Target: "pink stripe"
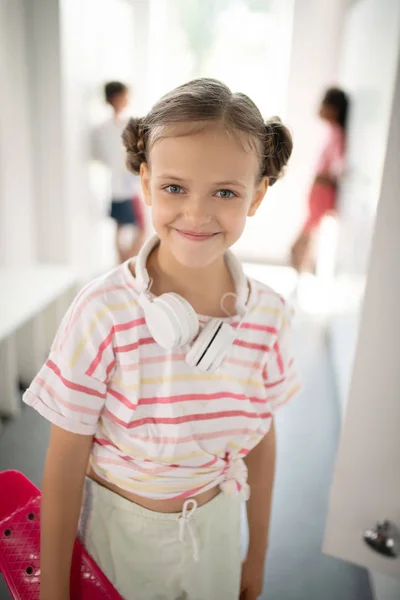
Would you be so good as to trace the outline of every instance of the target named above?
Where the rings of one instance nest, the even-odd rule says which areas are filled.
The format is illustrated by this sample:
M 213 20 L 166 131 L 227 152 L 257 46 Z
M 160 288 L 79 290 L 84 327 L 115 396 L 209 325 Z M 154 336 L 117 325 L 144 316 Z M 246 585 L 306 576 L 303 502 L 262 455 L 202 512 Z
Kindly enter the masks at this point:
M 66 401 L 49 385 L 40 377 L 36 377 L 35 382 L 39 384 L 43 390 L 47 391 L 50 396 L 59 402 L 63 406 L 67 408 L 72 412 L 76 412 L 81 414 L 85 414 L 94 416 L 98 416 L 99 412 L 97 409 L 91 409 L 80 405 L 76 405 L 70 402 Z
M 108 391 L 109 394 L 118 400 L 127 407 L 135 411 L 137 407 L 137 403 L 134 403 L 130 401 L 127 397 L 113 389 L 109 388 Z
M 252 369 L 261 369 L 261 363 L 246 360 L 242 360 L 234 358 L 231 358 L 227 357 L 225 361 L 228 364 L 236 365 L 237 366 L 241 366 Z
M 272 295 L 275 297 L 277 296 L 276 292 L 271 289 L 262 287 L 258 289 L 258 294 L 261 295 Z
M 274 345 L 274 349 L 276 354 L 276 356 L 279 372 L 282 376 L 284 372 L 285 371 L 283 359 L 281 354 L 280 347 L 278 342 L 277 341 Z
M 184 499 L 195 495 L 202 491 L 206 486 L 208 484 L 205 484 L 205 485 L 183 493 L 173 498 L 176 499 Z
M 261 331 L 273 334 L 277 335 L 278 331 L 275 327 L 271 327 L 266 325 L 260 325 L 253 323 L 246 323 L 248 322 L 244 323 L 239 327 L 242 329 L 247 329 L 257 331 Z
M 108 366 L 106 370 L 106 381 L 108 381 L 110 377 L 111 372 L 112 372 L 115 367 L 116 363 L 116 362 L 115 358 Z
M 134 320 L 113 326 L 110 332 L 103 342 L 100 344 L 98 352 L 95 358 L 92 362 L 87 372 L 88 376 L 92 376 L 102 359 L 104 350 L 108 347 L 112 340 L 116 332 L 125 331 L 133 329 L 146 323 L 144 318 Z
M 168 404 L 181 402 L 202 401 L 209 401 L 223 399 L 231 399 L 243 401 L 248 400 L 254 403 L 265 403 L 265 398 L 251 397 L 244 394 L 236 394 L 226 391 L 228 392 L 220 392 L 212 394 L 186 394 L 170 396 L 154 396 L 139 399 L 138 404 L 139 405 Z
M 234 340 L 234 345 L 245 348 L 249 349 L 262 351 L 265 352 L 269 352 L 270 350 L 269 346 L 265 345 L 247 342 L 246 342 L 242 340 Z
M 150 337 L 148 338 L 143 338 L 134 343 L 123 346 L 119 346 L 114 349 L 114 352 L 129 352 L 136 349 L 141 346 L 145 345 L 154 344 L 156 343 L 154 339 Z
M 264 381 L 267 381 L 268 379 L 268 365 L 269 364 L 265 363 L 262 373 Z
M 146 324 L 146 322 L 145 318 L 139 318 L 128 322 L 116 325 L 113 328 L 115 332 L 124 331 L 138 327 Z
M 264 419 L 271 416 L 270 412 L 260 414 L 256 413 L 251 413 L 244 411 L 222 411 L 214 413 L 210 413 L 186 415 L 178 417 L 147 417 L 127 423 L 116 417 L 107 409 L 105 409 L 103 415 L 106 413 L 112 415 L 112 419 L 117 423 L 130 429 L 136 428 L 148 424 L 155 425 L 159 424 L 170 425 L 175 425 L 188 422 L 205 421 L 209 421 L 226 418 L 242 417 L 252 419 Z
M 110 447 L 117 449 L 115 450 L 119 450 L 118 446 L 117 446 L 112 442 L 110 440 L 106 440 L 102 438 L 99 438 L 95 437 L 93 441 L 95 443 L 101 446 L 107 447 L 108 446 L 112 446 Z
M 200 441 L 217 439 L 226 437 L 231 438 L 237 435 L 251 435 L 255 433 L 254 429 L 248 428 L 244 428 L 240 429 L 233 429 L 222 431 L 217 431 L 201 434 L 193 434 L 186 436 L 177 438 L 175 435 L 170 437 L 166 436 L 159 437 L 155 436 L 147 436 L 135 435 L 135 440 L 139 440 L 142 442 L 149 442 L 157 444 L 180 444 L 195 441 Z M 103 445 L 108 445 L 105 440 Z M 112 444 L 108 444 L 114 447 L 116 447 Z M 110 417 L 113 417 L 112 413 Z
M 121 290 L 126 291 L 127 287 L 135 289 L 133 285 L 117 285 L 99 289 L 91 294 L 78 306 L 79 301 L 81 297 L 84 293 L 92 284 L 90 283 L 82 290 L 75 300 L 74 305 L 75 310 L 72 311 L 71 318 L 67 326 L 64 338 L 64 340 L 69 330 L 76 322 L 83 311 L 90 302 L 99 296 L 101 296 L 106 293 L 109 292 Z
M 129 455 L 125 455 L 121 454 L 119 458 L 123 463 L 125 467 L 127 462 L 131 464 L 134 463 L 134 469 L 145 473 L 154 472 L 162 473 L 166 469 L 171 469 L 173 465 L 165 467 L 165 464 L 161 467 L 156 468 L 152 471 L 149 469 L 145 469 L 137 464 L 134 457 Z M 94 438 L 94 443 L 102 447 L 106 447 L 110 446 L 115 449 L 119 452 L 119 448 L 114 444 L 108 440 L 98 438 Z M 146 461 L 153 465 L 156 464 L 151 461 Z M 101 457 L 102 460 L 108 460 L 107 458 Z
M 106 397 L 106 393 L 102 393 L 95 390 L 79 384 L 76 384 L 67 379 L 63 377 L 60 370 L 56 364 L 49 358 L 45 364 L 57 375 L 64 385 L 70 389 L 84 393 L 104 399 Z
M 196 469 L 210 467 L 214 465 L 219 459 L 218 455 L 217 457 L 216 455 L 212 460 L 206 463 L 199 465 L 195 467 Z
M 109 346 L 113 338 L 113 327 L 107 337 L 102 341 L 100 345 L 96 356 L 93 360 L 86 372 L 87 376 L 92 376 L 100 362 L 102 358 L 104 350 Z
M 284 377 L 274 382 L 270 382 L 266 381 L 265 383 L 265 387 L 268 389 L 275 387 L 279 385 L 280 385 L 286 381 L 286 378 Z
M 140 363 L 136 362 L 132 364 L 124 365 L 120 365 L 121 370 L 125 372 L 132 371 L 138 371 L 142 365 L 151 364 L 159 364 L 167 362 L 185 362 L 185 354 L 176 354 L 169 356 L 166 354 L 145 358 L 147 357 L 140 358 Z M 239 366 L 252 369 L 261 369 L 261 363 L 248 360 L 242 360 L 231 357 L 227 357 L 224 361 L 228 364 Z

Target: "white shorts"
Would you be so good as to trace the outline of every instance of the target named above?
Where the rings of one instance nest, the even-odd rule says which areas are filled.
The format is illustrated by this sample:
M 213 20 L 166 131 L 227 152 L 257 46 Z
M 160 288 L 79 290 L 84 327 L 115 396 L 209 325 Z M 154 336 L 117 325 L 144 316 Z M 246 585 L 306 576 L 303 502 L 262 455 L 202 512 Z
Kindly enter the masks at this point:
M 150 511 L 133 503 L 87 478 L 80 524 L 80 537 L 88 551 L 125 600 L 239 600 L 241 565 L 241 542 L 240 537 L 241 497 L 231 498 L 221 493 L 208 503 L 198 508 L 192 500 L 186 502 L 183 513 L 177 514 L 167 514 Z

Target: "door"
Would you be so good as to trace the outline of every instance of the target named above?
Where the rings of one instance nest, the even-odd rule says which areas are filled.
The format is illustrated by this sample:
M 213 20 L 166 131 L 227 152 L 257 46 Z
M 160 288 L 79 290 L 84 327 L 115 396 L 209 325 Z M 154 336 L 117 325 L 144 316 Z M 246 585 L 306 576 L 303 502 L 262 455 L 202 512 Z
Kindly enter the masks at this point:
M 374 527 L 377 521 L 388 519 L 400 530 L 400 175 L 399 163 L 400 143 L 400 74 L 398 69 L 393 102 L 392 114 L 380 195 L 371 250 L 369 269 L 348 401 L 333 481 L 324 544 L 326 553 L 400 579 L 400 549 L 398 558 L 390 558 L 372 549 L 363 539 L 364 532 Z

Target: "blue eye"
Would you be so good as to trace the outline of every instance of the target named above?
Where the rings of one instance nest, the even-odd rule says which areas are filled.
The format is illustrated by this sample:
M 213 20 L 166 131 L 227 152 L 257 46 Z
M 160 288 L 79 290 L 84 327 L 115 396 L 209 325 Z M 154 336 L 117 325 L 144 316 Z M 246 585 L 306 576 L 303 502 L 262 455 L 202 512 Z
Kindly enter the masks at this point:
M 165 187 L 163 189 L 172 194 L 178 194 L 182 192 L 183 191 L 181 186 L 173 184 Z
M 225 189 L 218 190 L 217 195 L 217 196 L 223 199 L 230 199 L 237 196 L 236 195 L 236 194 L 230 190 L 226 189 Z

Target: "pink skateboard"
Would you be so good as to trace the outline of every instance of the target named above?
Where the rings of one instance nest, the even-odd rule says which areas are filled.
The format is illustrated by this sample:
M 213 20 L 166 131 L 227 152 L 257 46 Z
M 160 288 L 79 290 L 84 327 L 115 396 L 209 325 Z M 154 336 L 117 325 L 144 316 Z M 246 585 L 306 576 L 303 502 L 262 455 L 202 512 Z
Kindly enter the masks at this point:
M 40 580 L 39 559 L 40 523 L 40 491 L 21 473 L 17 471 L 5 471 L 0 473 L 0 571 L 3 575 L 14 600 L 39 600 L 39 584 Z M 71 574 L 71 600 L 123 600 L 108 580 L 77 539 L 74 550 Z

